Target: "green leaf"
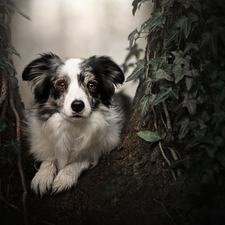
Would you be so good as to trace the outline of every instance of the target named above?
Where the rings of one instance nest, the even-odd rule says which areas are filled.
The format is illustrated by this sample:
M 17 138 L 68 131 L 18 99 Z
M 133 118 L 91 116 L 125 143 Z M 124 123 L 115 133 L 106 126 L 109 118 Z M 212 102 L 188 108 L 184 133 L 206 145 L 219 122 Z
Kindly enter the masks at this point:
M 193 147 L 202 143 L 210 144 L 214 145 L 215 144 L 213 138 L 212 134 L 207 134 L 205 137 L 206 129 L 201 129 L 203 130 L 200 130 L 197 136 L 190 140 L 187 144 L 185 148 L 185 150 Z
M 14 90 L 18 85 L 18 79 L 14 76 L 13 76 L 9 78 L 9 88 L 10 90 Z
M 2 157 L 1 160 L 1 164 L 4 165 L 9 165 L 10 167 L 14 167 L 15 163 L 15 161 L 12 157 L 8 156 L 6 157 Z
M 5 131 L 5 129 L 7 126 L 8 125 L 4 122 L 0 124 L 0 132 Z
M 8 51 L 12 57 L 13 54 L 17 55 L 21 60 L 21 57 L 19 53 L 18 53 L 14 47 L 15 46 L 12 46 L 9 42 L 8 44 L 8 48 L 7 46 L 6 51 Z
M 140 75 L 144 75 L 145 73 L 146 67 L 145 63 L 145 59 L 143 59 L 138 61 L 134 64 L 136 64 L 136 68 L 135 69 L 127 79 L 126 82 L 128 82 L 135 79 Z
M 152 16 L 146 25 L 143 27 L 144 31 L 146 31 L 150 29 L 155 26 L 159 25 L 160 27 L 163 24 L 165 24 L 165 14 L 162 14 L 162 12 L 160 8 L 156 9 L 151 13 Z
M 199 49 L 198 44 L 196 43 L 187 43 L 184 51 L 183 54 L 185 54 L 191 49 L 195 49 L 197 52 Z
M 218 57 L 217 56 L 217 37 L 214 37 L 210 32 L 206 32 L 202 34 L 202 36 L 200 48 L 201 48 L 206 45 L 207 46 L 210 48 L 212 55 L 213 53 L 214 58 Z
M 9 62 L 8 61 L 8 60 L 4 58 L 4 57 L 0 55 L 0 68 L 1 68 L 6 71 L 10 73 L 12 72 L 16 73 L 16 70 L 14 66 Z
M 150 77 L 147 77 L 145 81 L 144 80 L 145 90 L 145 95 L 149 95 L 150 92 L 151 94 L 151 90 L 152 84 L 156 81 Z
M 133 8 L 132 11 L 134 17 L 135 15 L 135 13 L 138 7 L 138 5 L 141 1 L 142 3 L 142 0 L 134 0 L 132 3 Z
M 170 52 L 175 56 L 174 62 L 172 63 L 177 64 L 181 64 L 179 65 L 183 64 L 187 66 L 189 65 L 189 60 L 192 58 L 188 55 L 184 56 L 184 53 L 180 50 L 178 51 L 174 51 Z
M 188 18 L 187 16 L 182 16 L 175 24 L 176 27 L 180 27 L 182 30 L 185 37 L 186 39 L 189 35 L 192 27 L 192 23 L 198 20 L 198 16 L 195 13 L 191 12 L 188 14 Z
M 183 95 L 184 95 L 184 99 L 182 103 L 182 107 L 187 107 L 188 110 L 191 115 L 194 115 L 196 112 L 196 106 L 198 103 L 198 102 L 192 95 L 187 92 L 184 92 Z
M 0 13 L 0 23 L 5 29 L 6 27 L 6 25 L 4 19 L 4 14 Z
M 163 70 L 161 69 L 159 69 L 153 72 L 153 76 L 154 76 L 156 81 L 158 81 L 164 79 L 168 80 L 169 81 L 173 81 L 173 77 L 169 75 Z
M 24 13 L 17 7 L 13 1 L 7 1 L 7 3 L 4 3 L 0 4 L 0 6 L 4 6 L 8 8 L 9 10 L 13 12 L 15 10 L 16 11 L 21 15 L 27 19 L 31 21 L 30 17 L 28 16 Z
M 129 48 L 130 50 L 133 45 L 134 40 L 139 37 L 138 31 L 136 28 L 135 30 L 131 32 L 128 36 L 129 44 Z
M 184 137 L 185 137 L 188 132 L 190 128 L 188 127 L 189 123 L 189 119 L 188 117 L 184 117 L 183 119 L 178 122 L 177 121 L 177 125 L 181 126 L 179 132 L 179 140 L 180 140 Z
M 172 97 L 178 99 L 179 97 L 178 89 L 173 89 L 173 85 L 172 84 L 170 85 L 165 85 L 161 87 L 160 88 L 161 91 L 156 97 L 153 101 L 152 104 L 152 106 L 156 105 L 165 100 L 169 97 Z
M 168 29 L 169 34 L 170 34 L 168 38 L 166 40 L 163 46 L 163 50 L 164 49 L 173 41 L 175 41 L 177 44 L 177 41 L 180 31 L 176 29 L 172 28 Z
M 187 66 L 182 67 L 181 65 L 175 65 L 173 69 L 172 68 L 172 73 L 174 73 L 175 81 L 175 83 L 178 83 L 185 75 L 190 76 L 192 75 L 190 68 Z
M 19 141 L 18 141 L 14 139 L 9 140 L 11 141 L 6 141 L 6 144 L 3 146 L 10 148 L 15 154 L 19 156 L 21 153 L 20 146 L 19 145 Z
M 162 139 L 160 133 L 159 134 L 159 129 L 155 129 L 157 130 L 155 132 L 147 131 L 141 131 L 136 134 L 143 139 L 148 142 L 156 142 Z
M 185 80 L 186 87 L 188 91 L 190 90 L 193 85 L 194 82 L 193 79 L 194 78 L 186 77 Z
M 160 62 L 160 58 L 153 58 L 147 62 L 147 64 L 151 64 L 153 69 L 153 70 L 157 70 Z
M 191 72 L 193 77 L 200 77 L 200 71 L 197 69 L 192 69 L 192 71 Z
M 157 96 L 153 94 L 151 95 L 143 96 L 143 97 L 140 102 L 140 116 L 143 120 L 144 118 L 148 112 L 151 104 L 155 98 Z
M 219 128 L 219 125 L 223 124 L 221 123 L 225 121 L 225 112 L 224 111 L 220 111 L 218 112 L 213 113 L 212 124 L 215 124 L 216 122 L 215 130 L 216 130 L 218 126 Z

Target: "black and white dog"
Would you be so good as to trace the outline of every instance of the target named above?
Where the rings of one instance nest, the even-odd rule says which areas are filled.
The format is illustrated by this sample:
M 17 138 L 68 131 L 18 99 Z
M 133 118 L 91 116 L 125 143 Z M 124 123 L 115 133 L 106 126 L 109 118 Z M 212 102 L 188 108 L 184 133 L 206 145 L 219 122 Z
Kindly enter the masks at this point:
M 42 55 L 27 65 L 23 72 L 23 80 L 28 81 L 34 94 L 34 100 L 31 108 L 27 114 L 27 131 L 31 147 L 30 151 L 33 155 L 36 161 L 42 162 L 39 169 L 31 183 L 32 190 L 37 194 L 43 195 L 49 192 L 54 194 L 70 188 L 76 184 L 82 171 L 87 169 L 91 166 L 95 166 L 103 153 L 108 152 L 118 146 L 121 142 L 120 137 L 122 127 L 125 120 L 125 109 L 123 100 L 119 94 L 113 98 L 114 90 L 114 85 L 122 84 L 124 80 L 124 76 L 122 71 L 117 64 L 108 57 L 104 56 L 93 56 L 87 59 L 79 59 L 71 58 L 61 59 L 56 55 L 52 53 L 48 53 Z

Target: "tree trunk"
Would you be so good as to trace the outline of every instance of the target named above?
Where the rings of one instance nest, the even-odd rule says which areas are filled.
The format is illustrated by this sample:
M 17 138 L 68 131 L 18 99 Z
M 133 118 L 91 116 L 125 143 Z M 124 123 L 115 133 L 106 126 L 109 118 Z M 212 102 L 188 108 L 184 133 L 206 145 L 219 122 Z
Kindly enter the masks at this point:
M 142 81 L 138 88 L 132 107 L 130 115 L 126 123 L 123 134 L 123 144 L 108 155 L 103 157 L 96 167 L 83 173 L 80 178 L 76 187 L 69 191 L 55 196 L 45 196 L 41 199 L 38 199 L 31 193 L 27 201 L 29 214 L 38 221 L 47 222 L 55 224 L 151 224 L 171 224 L 169 217 L 163 218 L 157 213 L 165 210 L 162 205 L 169 195 L 169 188 L 172 178 L 170 169 L 161 155 L 158 145 L 150 145 L 137 137 L 136 132 L 145 129 L 154 130 L 155 115 L 151 110 L 145 120 L 141 120 L 139 116 L 139 101 L 143 95 L 142 90 Z M 157 114 L 159 109 L 155 109 Z

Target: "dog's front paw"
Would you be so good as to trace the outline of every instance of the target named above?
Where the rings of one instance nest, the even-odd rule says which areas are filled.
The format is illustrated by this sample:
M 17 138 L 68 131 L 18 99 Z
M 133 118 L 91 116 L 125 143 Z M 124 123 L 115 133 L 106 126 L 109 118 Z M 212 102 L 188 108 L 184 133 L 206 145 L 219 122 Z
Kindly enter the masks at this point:
M 58 194 L 58 193 L 69 189 L 73 186 L 76 185 L 77 181 L 78 178 L 72 173 L 67 173 L 69 172 L 64 169 L 62 170 L 61 170 L 55 178 L 53 182 L 52 189 L 51 195 L 52 194 Z
M 51 163 L 43 162 L 38 172 L 37 172 L 32 180 L 31 184 L 31 188 L 34 192 L 36 195 L 40 195 L 42 197 L 43 195 L 48 193 L 51 189 L 52 184 L 55 176 L 56 170 L 56 169 L 55 165 Z

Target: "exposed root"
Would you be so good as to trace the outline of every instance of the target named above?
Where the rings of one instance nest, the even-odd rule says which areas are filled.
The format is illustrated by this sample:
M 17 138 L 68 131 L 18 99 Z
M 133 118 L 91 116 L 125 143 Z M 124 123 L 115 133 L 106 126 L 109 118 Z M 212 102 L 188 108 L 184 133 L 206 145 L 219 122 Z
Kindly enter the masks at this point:
M 172 218 L 167 211 L 164 205 L 162 205 L 164 204 L 160 202 L 155 199 L 153 199 L 154 201 L 162 206 L 167 215 L 170 219 L 174 225 L 176 225 L 176 224 Z
M 162 147 L 161 141 L 159 141 L 159 144 L 158 144 L 161 151 L 161 153 L 163 157 L 169 166 L 171 165 L 170 161 L 169 160 L 166 156 Z M 176 181 L 176 177 L 174 172 L 171 168 L 171 171 L 174 181 Z

